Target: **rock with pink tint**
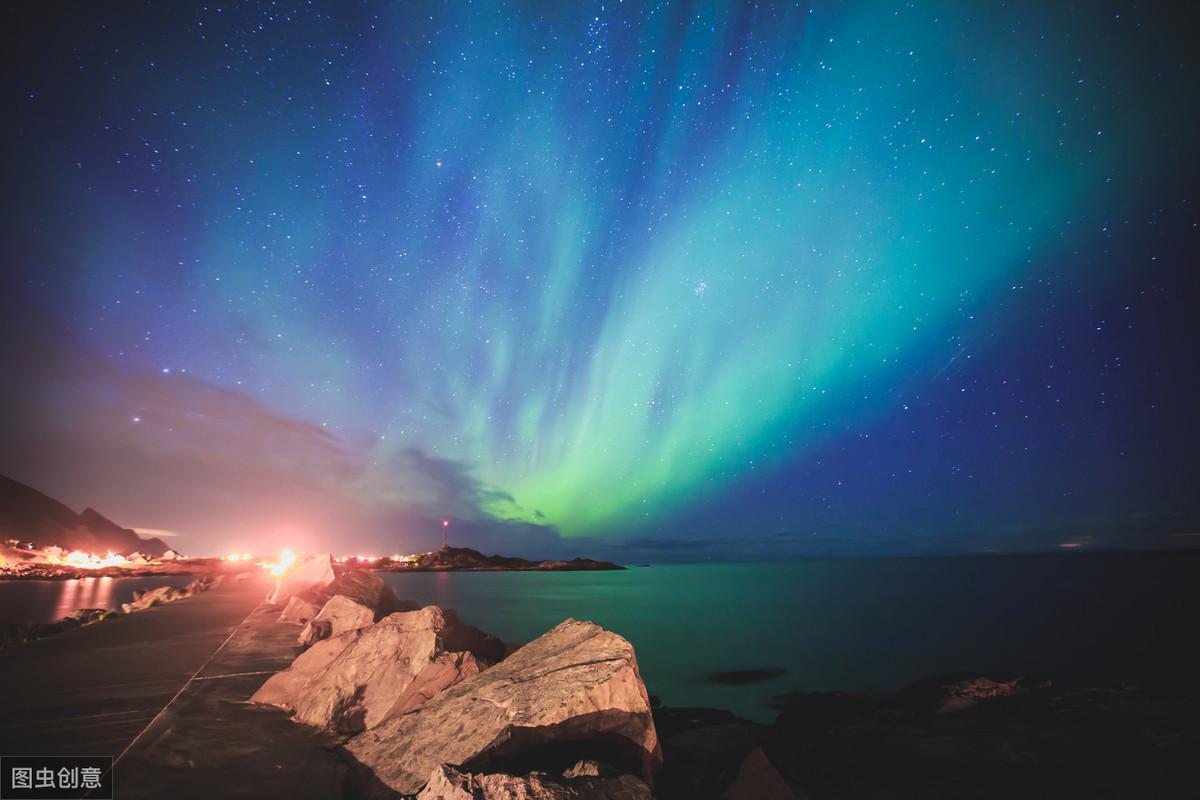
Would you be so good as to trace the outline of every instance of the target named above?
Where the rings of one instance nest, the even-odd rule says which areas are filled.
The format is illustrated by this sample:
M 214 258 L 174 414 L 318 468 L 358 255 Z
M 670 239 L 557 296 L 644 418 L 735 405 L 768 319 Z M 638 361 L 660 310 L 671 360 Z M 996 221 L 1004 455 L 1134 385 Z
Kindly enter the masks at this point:
M 450 687 L 411 713 L 391 715 L 347 743 L 348 752 L 390 790 L 407 795 L 418 793 L 441 764 L 455 764 L 468 771 L 497 771 L 488 767 L 546 749 L 571 749 L 579 757 L 597 756 L 640 774 L 648 783 L 662 759 L 647 692 L 639 673 L 633 647 L 627 640 L 590 622 L 567 620 L 489 669 Z
M 316 617 L 322 607 L 297 595 L 289 598 L 283 610 L 278 618 L 278 622 L 304 624 Z
M 372 625 L 374 621 L 374 610 L 344 595 L 334 595 L 324 606 L 317 615 L 308 621 L 298 638 L 298 643 L 304 647 L 310 646 L 318 641 Z
M 294 661 L 292 666 L 269 679 L 251 699 L 292 710 L 296 720 L 313 726 L 349 734 L 377 725 L 390 714 L 402 714 L 420 706 L 442 690 L 480 671 L 503 653 L 503 644 L 458 621 L 456 616 L 433 605 L 417 611 L 393 613 L 371 626 L 349 631 L 318 642 Z
M 268 597 L 267 602 L 272 605 L 284 605 L 293 596 L 312 588 L 324 586 L 332 582 L 335 577 L 332 557 L 328 554 L 314 555 L 297 565 L 280 578 L 274 590 Z M 317 604 L 318 608 L 324 603 Z
M 538 771 L 525 775 L 491 774 L 469 774 L 444 765 L 434 770 L 424 788 L 417 796 L 417 800 L 653 800 L 649 787 L 642 781 L 631 775 L 620 775 L 608 778 L 584 777 L 573 779 L 554 778 Z
M 734 781 L 727 787 L 721 796 L 723 800 L 803 800 L 802 796 L 793 791 L 768 759 L 761 748 L 755 747 L 745 758 Z

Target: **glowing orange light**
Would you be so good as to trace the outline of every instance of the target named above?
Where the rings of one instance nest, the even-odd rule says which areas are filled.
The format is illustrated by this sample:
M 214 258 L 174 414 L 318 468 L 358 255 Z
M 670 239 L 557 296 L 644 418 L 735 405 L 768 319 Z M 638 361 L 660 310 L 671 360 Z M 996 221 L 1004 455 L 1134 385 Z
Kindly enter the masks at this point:
M 46 557 L 50 564 L 62 564 L 73 567 L 87 569 L 98 569 L 113 566 L 131 566 L 130 562 L 121 555 L 109 552 L 103 557 L 81 551 L 72 551 L 60 557 L 52 553 Z
M 268 570 L 271 575 L 278 576 L 284 575 L 296 561 L 296 555 L 288 548 L 284 548 L 281 552 L 278 562 L 272 563 L 264 563 L 262 566 Z

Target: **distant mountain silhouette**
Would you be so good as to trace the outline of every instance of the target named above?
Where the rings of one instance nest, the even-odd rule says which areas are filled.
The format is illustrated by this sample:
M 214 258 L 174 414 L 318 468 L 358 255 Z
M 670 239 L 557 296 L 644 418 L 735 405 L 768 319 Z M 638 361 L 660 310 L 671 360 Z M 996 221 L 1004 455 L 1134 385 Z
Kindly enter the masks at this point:
M 121 527 L 90 507 L 78 515 L 63 504 L 20 482 L 0 475 L 0 539 L 15 539 L 42 547 L 56 545 L 69 550 L 80 550 L 100 554 L 111 552 L 127 554 L 137 551 L 149 555 L 161 555 L 170 548 L 158 538 L 143 538 L 131 529 Z

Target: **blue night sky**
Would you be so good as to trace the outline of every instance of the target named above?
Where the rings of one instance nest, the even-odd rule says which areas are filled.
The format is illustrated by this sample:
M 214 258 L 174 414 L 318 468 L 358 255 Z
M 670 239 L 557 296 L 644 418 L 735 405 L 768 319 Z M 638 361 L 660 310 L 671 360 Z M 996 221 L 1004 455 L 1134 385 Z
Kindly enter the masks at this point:
M 1197 76 L 1189 25 L 1165 4 L 944 2 L 746 3 L 100 3 L 56 14 L 46 8 L 6 9 L 6 208 L 3 237 L 0 470 L 78 508 L 91 504 L 123 524 L 166 532 L 184 553 L 298 548 L 398 552 L 432 547 L 447 516 L 456 542 L 519 555 L 585 554 L 643 560 L 1198 546 L 1197 399 Z

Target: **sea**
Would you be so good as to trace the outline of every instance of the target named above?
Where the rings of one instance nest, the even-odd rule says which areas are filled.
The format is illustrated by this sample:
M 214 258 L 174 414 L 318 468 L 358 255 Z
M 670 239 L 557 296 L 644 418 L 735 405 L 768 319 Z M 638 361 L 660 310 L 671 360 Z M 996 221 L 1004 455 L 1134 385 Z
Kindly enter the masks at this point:
M 381 573 L 401 598 L 456 609 L 463 620 L 515 644 L 530 641 L 566 618 L 591 620 L 631 640 L 648 690 L 666 705 L 725 708 L 752 720 L 772 720 L 771 697 L 791 691 L 851 691 L 888 694 L 919 678 L 959 671 L 1065 679 L 1107 677 L 1152 681 L 1192 680 L 1200 671 L 1200 553 L 1155 553 L 820 560 L 761 563 L 658 564 L 604 572 L 513 572 Z M 79 607 L 117 606 L 138 588 L 173 582 L 169 577 L 0 582 L 0 621 L 54 619 Z M 777 671 L 773 678 L 743 685 L 726 685 L 710 679 L 713 673 L 743 670 Z
M 196 578 L 189 575 L 142 577 L 95 577 L 67 580 L 0 580 L 0 623 L 47 623 L 56 621 L 80 608 L 100 608 L 115 609 L 132 600 L 134 592 L 166 585 L 185 586 Z

